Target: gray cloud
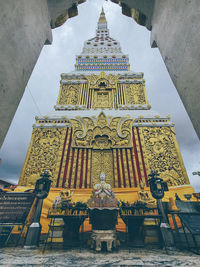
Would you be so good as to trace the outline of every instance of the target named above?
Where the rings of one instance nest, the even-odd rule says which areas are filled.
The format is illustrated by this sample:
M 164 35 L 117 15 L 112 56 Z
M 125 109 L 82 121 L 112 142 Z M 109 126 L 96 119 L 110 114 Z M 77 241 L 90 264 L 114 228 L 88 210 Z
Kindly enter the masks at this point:
M 88 0 L 86 3 L 79 5 L 79 15 L 67 21 L 63 26 L 53 30 L 53 44 L 49 46 L 45 46 L 42 51 L 31 77 L 23 97 L 14 118 L 0 153 L 2 160 L 2 165 L 0 169 L 0 177 L 3 178 L 18 181 L 30 140 L 32 131 L 32 125 L 34 122 L 34 118 L 39 112 L 33 101 L 28 89 L 30 90 L 39 108 L 40 112 L 44 115 L 50 111 L 56 103 L 59 89 L 60 74 L 74 71 L 75 55 L 81 53 L 84 41 L 94 36 L 98 18 L 103 4 L 106 15 L 111 36 L 120 42 L 123 52 L 129 55 L 129 57 L 132 71 L 143 71 L 146 82 L 147 95 L 152 108 L 162 115 L 166 115 L 170 114 L 172 120 L 176 125 L 175 129 L 178 141 L 185 165 L 191 182 L 196 190 L 200 190 L 200 177 L 192 176 L 192 171 L 200 170 L 200 148 L 199 141 L 181 101 L 167 71 L 158 49 L 154 49 L 150 48 L 150 32 L 143 27 L 136 24 L 134 20 L 121 14 L 121 8 L 117 5 L 110 2 Z

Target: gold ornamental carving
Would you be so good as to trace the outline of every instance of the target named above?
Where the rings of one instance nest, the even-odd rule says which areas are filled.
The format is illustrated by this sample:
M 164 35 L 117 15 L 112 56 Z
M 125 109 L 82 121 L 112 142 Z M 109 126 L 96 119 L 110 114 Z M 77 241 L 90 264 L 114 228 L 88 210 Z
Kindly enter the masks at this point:
M 99 176 L 103 171 L 106 175 L 106 183 L 109 183 L 112 187 L 114 186 L 113 181 L 113 161 L 112 150 L 93 150 L 92 153 L 92 169 L 91 173 L 92 181 L 92 186 L 93 186 L 99 182 Z
M 87 76 L 86 77 L 88 81 L 88 85 L 91 92 L 92 97 L 91 108 L 97 109 L 98 108 L 103 108 L 101 109 L 107 108 L 111 109 L 115 107 L 116 107 L 115 98 L 117 83 L 118 79 L 120 75 L 111 75 L 113 74 L 106 75 L 105 72 L 101 72 L 99 76 L 94 74 Z
M 61 88 L 59 99 L 57 103 L 59 105 L 75 105 L 79 104 L 79 98 L 81 90 L 81 84 L 70 84 L 68 85 L 63 85 Z
M 108 74 L 107 76 L 105 72 L 101 72 L 100 75 L 96 75 L 94 74 L 86 76 L 86 77 L 88 81 L 90 89 L 91 88 L 98 89 L 102 87 L 111 88 L 116 88 L 117 82 L 119 77 L 120 77 L 119 73 L 118 75 Z
M 111 117 L 107 118 L 105 114 L 102 111 L 97 118 L 92 118 L 86 117 L 73 119 L 69 120 L 72 125 L 73 130 L 73 134 L 72 147 L 79 148 L 90 148 L 104 150 L 102 149 L 121 148 L 132 148 L 132 130 L 131 132 L 133 120 L 129 118 L 125 117 Z
M 127 103 L 128 105 L 133 104 L 147 104 L 146 98 L 145 95 L 145 88 L 143 83 L 141 84 L 126 84 L 125 87 Z
M 21 175 L 19 184 L 27 186 L 34 186 L 37 179 L 40 178 L 40 174 L 46 169 L 47 169 L 51 172 L 53 180 L 53 185 L 54 187 L 56 182 L 57 176 L 57 165 L 61 156 L 60 153 L 64 141 L 64 137 L 66 132 L 66 128 L 35 128 L 33 131 L 32 139 L 22 173 Z
M 167 181 L 169 186 L 173 186 L 182 185 L 188 183 L 188 179 L 178 146 L 176 139 L 174 136 L 174 132 L 172 131 L 171 127 L 141 127 L 140 130 L 143 136 L 144 157 L 148 164 L 150 169 L 155 169 L 159 174 L 160 172 L 160 177 Z
M 94 98 L 92 106 L 94 109 L 99 108 L 103 108 L 101 109 L 108 108 L 112 108 L 113 104 L 113 100 L 112 93 L 113 92 L 109 91 L 103 90 L 105 91 L 95 91 L 94 94 Z

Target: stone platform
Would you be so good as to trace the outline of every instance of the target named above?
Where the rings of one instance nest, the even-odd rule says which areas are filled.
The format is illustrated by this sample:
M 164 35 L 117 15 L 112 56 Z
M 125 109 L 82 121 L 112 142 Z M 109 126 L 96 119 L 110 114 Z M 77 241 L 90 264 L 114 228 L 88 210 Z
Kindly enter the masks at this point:
M 56 267 L 63 266 L 82 266 L 80 267 L 88 266 L 116 266 L 122 267 L 129 266 L 152 267 L 189 266 L 200 266 L 200 256 L 194 254 L 186 251 L 182 252 L 181 251 L 171 252 L 171 255 L 167 255 L 165 251 L 153 248 L 124 250 L 116 251 L 112 253 L 96 253 L 92 251 L 84 249 L 76 249 L 64 251 L 59 250 L 45 251 L 44 255 L 41 250 L 29 250 L 18 248 L 8 248 L 4 249 L 0 249 L 0 267 L 8 267 L 12 266 L 16 267 L 37 266 Z

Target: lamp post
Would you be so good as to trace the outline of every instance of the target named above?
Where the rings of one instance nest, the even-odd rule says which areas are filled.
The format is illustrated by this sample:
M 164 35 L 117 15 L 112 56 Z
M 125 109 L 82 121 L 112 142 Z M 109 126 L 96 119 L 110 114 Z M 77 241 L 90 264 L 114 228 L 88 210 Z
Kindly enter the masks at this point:
M 195 171 L 197 172 L 192 172 L 193 175 L 196 175 L 200 176 L 200 171 Z
M 162 202 L 162 198 L 164 197 L 164 192 L 169 190 L 166 182 L 164 182 L 159 176 L 158 178 L 159 174 L 156 171 L 152 169 L 151 174 L 148 176 L 152 177 L 148 180 L 150 186 L 150 190 L 152 195 L 157 201 L 157 205 L 162 217 L 160 227 L 162 235 L 166 248 L 170 248 L 174 247 L 174 241 L 170 226 L 168 223 L 168 221 L 164 210 Z
M 41 231 L 41 227 L 40 220 L 43 202 L 43 198 L 44 200 L 48 195 L 52 181 L 49 179 L 50 175 L 48 171 L 49 170 L 45 170 L 43 174 L 39 175 L 42 177 L 36 181 L 35 189 L 34 191 L 35 195 L 37 198 L 36 208 L 33 220 L 31 224 L 28 229 L 24 246 L 24 248 L 35 248 L 39 246 L 40 235 Z

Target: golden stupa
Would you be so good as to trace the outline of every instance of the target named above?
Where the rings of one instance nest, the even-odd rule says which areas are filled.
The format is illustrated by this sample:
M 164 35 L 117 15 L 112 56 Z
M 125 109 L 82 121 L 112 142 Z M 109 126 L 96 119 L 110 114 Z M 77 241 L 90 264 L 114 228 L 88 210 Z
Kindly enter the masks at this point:
M 152 169 L 156 170 L 164 180 L 168 182 L 169 190 L 165 195 L 166 201 L 176 193 L 181 197 L 187 193 L 192 193 L 193 189 L 190 185 L 175 135 L 174 126 L 169 117 L 161 117 L 153 110 L 148 102 L 145 90 L 145 81 L 142 73 L 134 73 L 130 68 L 128 56 L 122 53 L 119 42 L 110 37 L 103 9 L 97 25 L 96 36 L 85 42 L 82 53 L 76 57 L 75 71 L 65 74 L 61 74 L 60 91 L 54 112 L 46 116 L 36 118 L 36 122 L 33 126 L 33 131 L 30 144 L 19 181 L 18 190 L 23 190 L 24 187 L 34 187 L 36 181 L 46 168 L 51 172 L 53 182 L 49 197 L 45 200 L 42 213 L 43 225 L 43 232 L 47 231 L 46 215 L 48 207 L 52 205 L 53 201 L 63 188 L 74 189 L 73 201 L 88 201 L 93 187 L 98 182 L 100 173 L 104 172 L 106 176 L 106 182 L 111 185 L 116 196 L 120 200 L 132 202 L 137 200 L 141 181 L 145 186 L 145 190 L 149 192 L 148 177 Z M 124 227 L 121 221 L 120 230 Z

